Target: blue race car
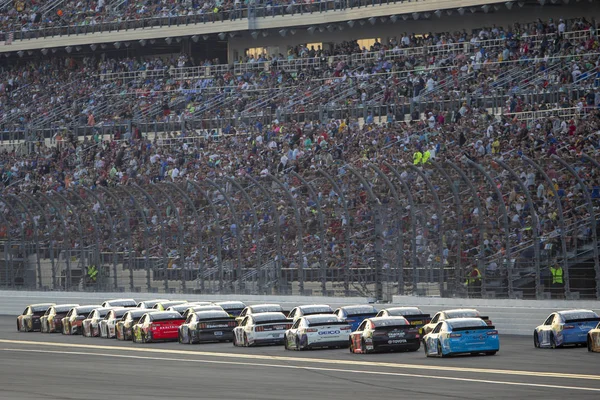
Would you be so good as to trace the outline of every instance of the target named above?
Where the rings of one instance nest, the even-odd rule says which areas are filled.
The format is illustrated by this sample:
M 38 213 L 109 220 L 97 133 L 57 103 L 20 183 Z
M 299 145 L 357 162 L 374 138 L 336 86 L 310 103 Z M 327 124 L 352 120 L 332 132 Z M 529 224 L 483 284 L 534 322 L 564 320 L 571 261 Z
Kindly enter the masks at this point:
M 334 313 L 339 319 L 348 323 L 352 327 L 352 331 L 356 331 L 358 327 L 365 319 L 374 317 L 377 315 L 378 311 L 374 306 L 370 305 L 356 305 L 352 306 L 346 306 L 338 308 Z
M 600 320 L 598 314 L 591 310 L 566 310 L 552 313 L 543 324 L 535 328 L 533 337 L 534 341 L 534 346 L 537 348 L 543 347 L 552 348 L 560 347 L 564 345 L 586 345 L 587 341 L 587 335 L 590 330 L 594 329 Z
M 487 355 L 494 355 L 498 351 L 500 346 L 498 332 L 494 326 L 490 326 L 483 320 L 479 318 L 457 318 L 439 322 L 431 332 L 424 337 L 424 350 L 427 357 L 433 356 L 444 357 L 451 355 L 468 353 L 473 354 L 484 353 Z

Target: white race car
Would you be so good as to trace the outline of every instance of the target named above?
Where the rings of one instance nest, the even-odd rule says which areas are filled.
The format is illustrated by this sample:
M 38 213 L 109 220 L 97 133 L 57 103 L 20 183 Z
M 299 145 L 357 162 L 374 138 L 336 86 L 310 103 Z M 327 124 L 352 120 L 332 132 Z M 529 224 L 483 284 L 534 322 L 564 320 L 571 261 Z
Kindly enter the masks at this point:
M 137 306 L 137 302 L 133 299 L 113 299 L 102 302 L 102 307 L 108 308 L 111 307 L 119 307 L 130 308 L 135 307 Z
M 235 327 L 233 331 L 233 342 L 234 346 L 251 346 L 263 344 L 268 345 L 279 345 L 284 343 L 284 339 L 285 331 L 291 328 L 292 324 L 290 320 L 281 312 L 266 312 L 246 316 L 241 322 L 239 326 Z
M 330 314 L 316 314 L 298 318 L 290 329 L 286 331 L 284 345 L 287 350 L 302 350 L 311 348 L 340 347 L 348 347 L 349 343 L 349 337 L 352 330 L 351 326 L 347 322 L 340 320 L 337 316 Z
M 240 313 L 238 317 L 236 317 L 236 321 L 240 322 L 247 316 L 254 314 L 272 312 L 284 312 L 283 307 L 278 304 L 258 304 L 256 305 L 248 306 Z
M 86 337 L 96 337 L 100 336 L 99 324 L 113 308 L 106 308 L 102 307 L 91 311 L 87 318 L 83 320 L 82 325 L 82 335 Z
M 313 305 L 305 305 L 296 307 L 289 312 L 288 318 L 295 322 L 298 319 L 304 316 L 319 314 L 333 314 L 334 310 L 328 305 L 323 305 L 315 304 Z
M 131 310 L 127 308 L 112 309 L 99 323 L 100 337 L 105 338 L 115 338 L 116 334 L 116 324 L 123 316 L 127 312 Z

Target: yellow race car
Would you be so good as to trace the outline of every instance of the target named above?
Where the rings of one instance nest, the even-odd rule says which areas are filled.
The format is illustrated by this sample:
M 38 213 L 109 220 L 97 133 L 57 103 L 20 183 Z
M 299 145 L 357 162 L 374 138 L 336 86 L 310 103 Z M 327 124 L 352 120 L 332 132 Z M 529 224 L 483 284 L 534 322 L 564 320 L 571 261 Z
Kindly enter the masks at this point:
M 600 352 L 600 322 L 599 322 L 596 327 L 592 329 L 588 332 L 587 339 L 587 348 L 589 352 Z

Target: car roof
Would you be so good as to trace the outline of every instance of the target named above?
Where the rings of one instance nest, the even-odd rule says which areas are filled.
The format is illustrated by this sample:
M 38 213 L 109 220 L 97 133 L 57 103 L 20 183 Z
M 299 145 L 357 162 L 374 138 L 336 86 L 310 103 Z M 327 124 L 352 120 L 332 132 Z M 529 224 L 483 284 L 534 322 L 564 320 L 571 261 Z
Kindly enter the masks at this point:
M 253 314 L 250 316 L 261 318 L 259 317 L 276 316 L 283 316 L 285 319 L 285 315 L 281 312 L 265 312 L 263 313 L 259 313 Z
M 171 301 L 168 299 L 152 299 L 148 300 L 144 300 L 139 302 L 138 304 L 152 302 L 164 302 Z
M 77 307 L 80 305 L 78 304 L 56 304 L 50 307 L 52 307 L 58 308 L 59 307 L 69 307 L 74 308 L 72 307 Z
M 419 307 L 407 306 L 403 306 L 401 307 L 391 307 L 383 309 L 382 311 L 387 310 L 420 310 L 420 308 Z
M 312 304 L 308 305 L 303 305 L 296 307 L 298 308 L 304 310 L 302 309 L 315 308 L 331 308 L 329 305 L 325 304 Z
M 107 302 L 124 301 L 133 302 L 138 303 L 132 298 L 119 298 L 117 299 L 112 299 L 106 300 L 103 302 Z
M 104 311 L 108 312 L 112 310 L 117 310 L 125 308 L 123 307 L 99 307 L 94 310 L 95 311 L 104 312 Z
M 82 309 L 87 309 L 91 311 L 91 310 L 99 308 L 103 308 L 102 307 L 101 305 L 82 305 L 74 307 L 77 311 L 80 311 Z
M 218 302 L 214 302 L 214 303 L 222 306 L 223 305 L 231 305 L 242 306 L 242 308 L 246 308 L 246 304 L 241 301 L 220 301 Z
M 158 312 L 147 313 L 153 318 L 160 318 L 173 317 L 173 319 L 182 319 L 182 317 L 180 313 L 172 311 L 156 311 Z
M 384 316 L 382 317 L 375 317 L 367 319 L 369 320 L 376 323 L 380 321 L 385 321 L 396 320 L 406 322 L 408 322 L 405 317 L 401 316 Z
M 141 316 L 147 313 L 149 314 L 155 312 L 160 312 L 155 310 L 154 311 L 150 311 L 147 309 L 134 309 L 128 308 L 126 313 L 124 315 L 128 313 L 134 314 L 132 315 L 135 316 Z
M 255 304 L 250 306 L 246 306 L 249 308 L 260 307 L 281 307 L 281 305 L 280 304 L 272 303 L 264 303 L 260 304 Z
M 463 317 L 459 318 L 454 318 L 450 320 L 446 321 L 442 322 L 452 325 L 451 324 L 462 322 L 470 322 L 477 323 L 477 325 L 482 325 L 483 320 L 479 318 L 467 317 Z
M 57 305 L 54 303 L 40 303 L 36 304 L 31 304 L 26 307 L 42 307 L 46 306 L 49 307 Z
M 459 308 L 455 309 L 451 309 L 439 311 L 444 313 L 455 312 L 468 311 L 479 312 L 477 309 L 471 308 Z
M 371 312 L 375 307 L 374 306 L 369 304 L 364 304 L 366 305 L 355 305 L 343 306 L 339 308 L 343 310 L 345 311 L 356 310 L 363 310 Z
M 227 318 L 231 318 L 233 319 L 226 311 L 222 310 L 206 310 L 202 311 L 199 311 L 194 314 L 200 319 L 205 318 L 221 318 L 219 317 Z
M 575 313 L 582 312 L 598 314 L 595 311 L 587 309 L 572 309 L 570 310 L 565 310 L 557 311 L 556 313 L 560 314 L 560 315 L 568 313 Z

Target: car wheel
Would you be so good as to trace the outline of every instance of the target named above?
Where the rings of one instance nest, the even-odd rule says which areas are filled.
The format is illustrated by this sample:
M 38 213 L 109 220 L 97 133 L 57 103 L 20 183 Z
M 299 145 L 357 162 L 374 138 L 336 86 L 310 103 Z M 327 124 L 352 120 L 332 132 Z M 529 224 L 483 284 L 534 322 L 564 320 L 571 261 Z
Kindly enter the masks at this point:
M 245 347 L 249 347 L 250 346 L 247 335 L 244 331 L 243 338 L 243 344 Z
M 288 344 L 288 340 L 287 336 L 284 335 L 284 349 L 286 350 L 290 350 Z
M 237 346 L 236 347 L 238 346 L 237 337 L 234 331 L 233 337 L 233 341 L 232 339 L 233 346 Z
M 428 350 L 426 343 L 427 342 L 423 342 L 423 348 L 426 356 L 429 357 Z
M 438 339 L 437 346 L 438 355 L 443 358 L 447 356 L 445 355 L 444 355 L 441 344 L 441 343 Z
M 194 331 L 190 331 L 188 328 L 188 344 L 194 344 L 198 342 L 194 339 Z
M 17 331 L 20 332 L 21 330 L 21 325 L 19 319 L 17 319 Z
M 350 353 L 354 353 L 354 346 L 353 341 L 351 338 L 349 341 L 349 349 Z
M 297 351 L 301 351 L 304 349 L 301 346 L 299 338 L 298 337 L 295 339 L 295 343 L 296 349 Z
M 588 352 L 592 352 L 593 351 L 592 348 L 592 341 L 590 336 L 588 334 L 587 341 L 587 348 Z
M 540 348 L 540 345 L 538 333 L 535 330 L 533 335 L 534 347 L 536 348 Z
M 496 351 L 489 351 L 485 353 L 486 355 L 491 356 L 495 355 L 496 353 Z
M 145 333 L 143 332 L 141 332 L 141 343 L 147 343 L 147 339 Z
M 550 339 L 550 346 L 552 349 L 556 349 L 557 347 L 555 339 L 554 334 L 551 334 Z
M 362 353 L 367 354 L 369 353 L 369 350 L 367 350 L 366 344 L 364 339 L 365 338 L 361 339 L 361 343 Z
M 181 331 L 179 331 L 178 334 L 178 342 L 181 344 L 183 344 L 183 337 Z

